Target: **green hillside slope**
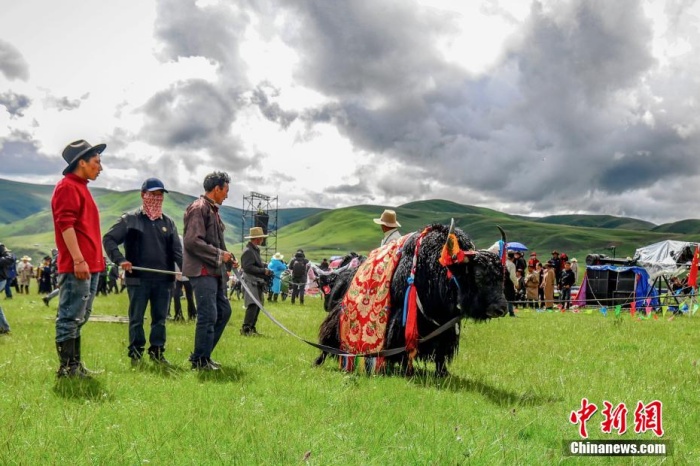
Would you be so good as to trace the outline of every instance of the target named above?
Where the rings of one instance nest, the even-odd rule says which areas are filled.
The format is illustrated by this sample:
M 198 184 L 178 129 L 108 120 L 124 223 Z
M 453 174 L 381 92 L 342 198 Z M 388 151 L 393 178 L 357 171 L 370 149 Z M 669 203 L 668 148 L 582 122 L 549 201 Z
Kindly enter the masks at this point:
M 555 215 L 538 218 L 536 222 L 561 225 L 602 228 L 636 230 L 652 230 L 657 226 L 653 223 L 637 219 L 625 217 L 618 217 L 607 215 Z

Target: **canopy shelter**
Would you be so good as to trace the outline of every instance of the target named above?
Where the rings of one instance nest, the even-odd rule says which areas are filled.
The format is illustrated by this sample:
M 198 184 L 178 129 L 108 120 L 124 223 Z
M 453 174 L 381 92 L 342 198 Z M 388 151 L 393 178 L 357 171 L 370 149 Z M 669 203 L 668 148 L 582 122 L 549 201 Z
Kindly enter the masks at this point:
M 663 272 L 672 274 L 676 272 L 679 267 L 689 264 L 692 259 L 694 252 L 697 243 L 672 240 L 666 240 L 636 249 L 634 258 L 637 264 L 643 267 L 652 275 L 656 275 Z
M 571 303 L 580 306 L 587 305 L 594 305 L 610 307 L 620 304 L 624 307 L 630 307 L 633 302 L 637 309 L 644 309 L 647 304 L 655 308 L 660 307 L 659 295 L 646 269 L 642 267 L 636 266 L 592 265 L 586 267 L 585 275 L 578 294 Z

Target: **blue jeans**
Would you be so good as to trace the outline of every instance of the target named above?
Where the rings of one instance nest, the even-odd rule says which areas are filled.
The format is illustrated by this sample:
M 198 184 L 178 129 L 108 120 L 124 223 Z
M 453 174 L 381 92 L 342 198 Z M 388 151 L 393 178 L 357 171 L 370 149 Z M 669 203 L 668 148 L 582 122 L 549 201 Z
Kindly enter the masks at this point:
M 211 358 L 211 354 L 216 346 L 231 316 L 231 307 L 226 295 L 225 285 L 219 277 L 206 276 L 189 277 L 192 284 L 197 310 L 197 318 L 195 334 L 194 351 L 190 357 L 191 362 L 200 362 Z
M 166 321 L 172 286 L 172 282 L 160 280 L 142 280 L 136 285 L 127 285 L 127 290 L 129 297 L 129 336 L 128 357 L 138 359 L 142 356 L 146 340 L 143 326 L 145 312 L 149 302 L 151 310 L 151 326 L 149 339 L 150 343 L 149 352 L 157 348 L 159 352 L 163 352 L 166 341 Z
M 0 307 L 0 331 L 7 332 L 11 331 L 10 330 L 10 326 L 5 316 L 1 306 Z M 1 281 L 0 279 L 0 290 L 5 289 L 6 280 L 2 279 Z
M 74 274 L 70 273 L 59 274 L 58 282 L 60 289 L 58 312 L 56 323 L 56 342 L 58 343 L 80 337 L 80 329 L 87 322 L 92 311 L 92 305 L 96 292 L 100 273 L 92 273 L 90 279 L 84 280 L 77 279 Z

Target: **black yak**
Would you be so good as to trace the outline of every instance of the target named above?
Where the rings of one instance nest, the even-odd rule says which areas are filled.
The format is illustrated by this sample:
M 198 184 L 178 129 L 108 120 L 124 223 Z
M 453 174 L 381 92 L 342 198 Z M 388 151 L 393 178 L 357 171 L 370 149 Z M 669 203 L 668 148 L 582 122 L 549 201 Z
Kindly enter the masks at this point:
M 504 296 L 504 268 L 498 255 L 488 251 L 475 251 L 474 245 L 461 229 L 453 230 L 459 247 L 451 251 L 461 251 L 457 261 L 455 256 L 444 266 L 440 261 L 451 229 L 445 225 L 436 224 L 428 226 L 420 245 L 415 268 L 414 283 L 420 305 L 416 314 L 418 334 L 422 339 L 456 317 L 456 323 L 438 335 L 417 345 L 417 358 L 435 361 L 437 377 L 448 375 L 446 364 L 458 353 L 460 318 L 469 318 L 480 321 L 503 316 L 507 313 L 507 303 Z M 403 348 L 406 344 L 403 320 L 403 309 L 419 233 L 415 233 L 403 243 L 390 285 L 390 308 L 384 340 L 384 349 Z M 350 286 L 357 269 L 343 271 L 337 278 L 332 293 L 331 310 L 321 325 L 319 335 L 320 345 L 341 349 L 340 321 L 343 310 L 343 296 Z M 385 357 L 386 362 L 390 367 L 399 362 L 408 374 L 413 370 L 406 351 Z M 316 366 L 323 363 L 329 353 L 323 352 L 315 361 Z

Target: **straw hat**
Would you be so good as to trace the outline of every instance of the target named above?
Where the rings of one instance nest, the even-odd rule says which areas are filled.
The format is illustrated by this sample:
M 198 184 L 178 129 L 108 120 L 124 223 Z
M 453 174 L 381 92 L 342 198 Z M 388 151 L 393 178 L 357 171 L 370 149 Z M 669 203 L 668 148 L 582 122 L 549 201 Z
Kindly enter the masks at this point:
M 30 257 L 26 255 L 25 255 L 20 259 L 24 261 L 26 260 L 27 261 L 31 261 L 31 257 Z
M 264 238 L 268 237 L 268 235 L 264 234 L 262 227 L 251 227 L 249 231 L 249 235 L 244 237 L 245 239 Z
M 284 254 L 283 256 L 280 252 L 276 252 L 273 256 L 274 259 L 281 260 L 284 258 Z
M 396 215 L 395 211 L 386 209 L 381 215 L 380 219 L 373 219 L 374 223 L 384 225 L 391 228 L 397 228 L 402 226 L 397 222 Z

